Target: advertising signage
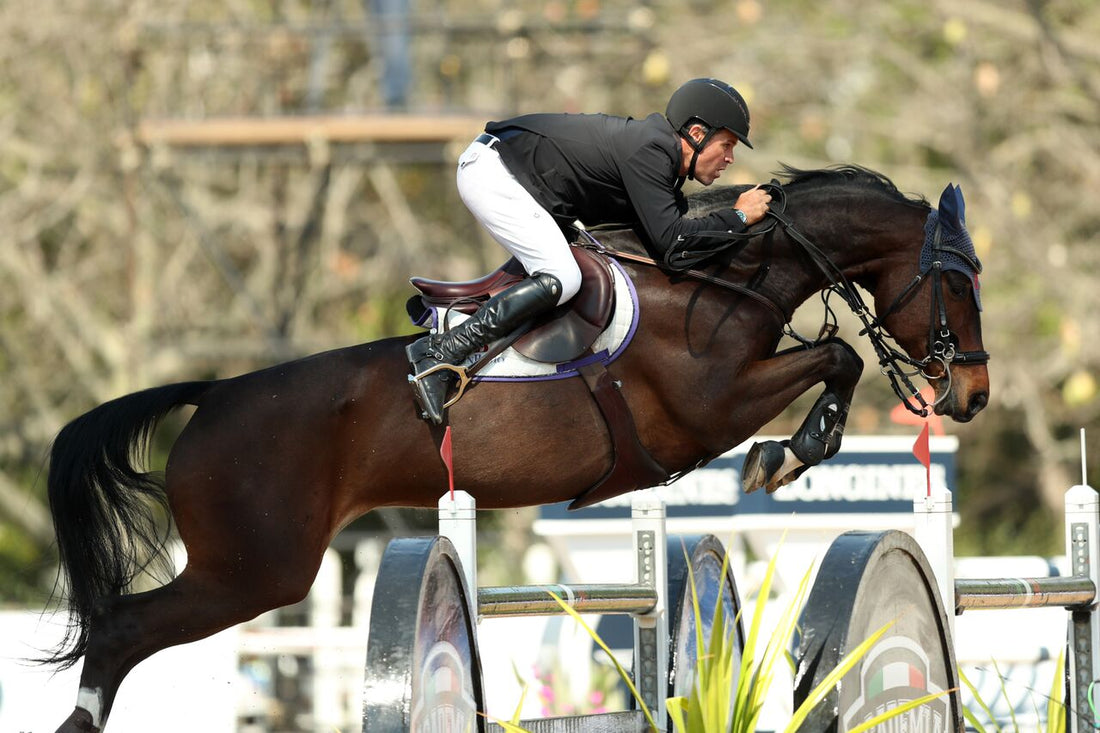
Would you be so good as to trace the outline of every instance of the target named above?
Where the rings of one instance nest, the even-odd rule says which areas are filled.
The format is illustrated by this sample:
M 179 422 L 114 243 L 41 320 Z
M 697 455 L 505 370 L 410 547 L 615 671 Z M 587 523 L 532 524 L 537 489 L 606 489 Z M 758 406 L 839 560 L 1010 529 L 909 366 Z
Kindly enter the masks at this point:
M 928 483 L 925 468 L 912 453 L 914 438 L 907 436 L 847 436 L 838 455 L 807 471 L 795 481 L 771 494 L 761 489 L 750 494 L 741 492 L 740 478 L 742 463 L 753 441 L 743 444 L 669 485 L 657 488 L 657 493 L 666 503 L 668 517 L 711 517 L 736 515 L 847 514 L 871 513 L 911 514 L 914 499 L 925 495 Z M 540 508 L 540 520 L 572 520 L 629 518 L 631 495 L 625 494 L 589 508 L 570 512 L 566 502 Z M 932 487 L 950 487 L 954 486 L 957 437 L 948 436 L 930 438 L 931 459 L 930 476 Z

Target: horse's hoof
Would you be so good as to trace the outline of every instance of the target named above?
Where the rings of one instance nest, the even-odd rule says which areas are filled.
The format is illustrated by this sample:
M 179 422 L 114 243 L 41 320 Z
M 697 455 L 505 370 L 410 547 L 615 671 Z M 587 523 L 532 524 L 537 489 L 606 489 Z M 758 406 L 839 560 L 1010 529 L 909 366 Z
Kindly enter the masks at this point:
M 82 708 L 76 708 L 65 721 L 57 730 L 56 733 L 100 733 L 101 729 L 93 724 L 93 720 L 91 714 Z
M 775 490 L 771 485 L 785 461 L 785 448 L 781 443 L 774 441 L 765 441 L 753 444 L 745 458 L 742 469 L 742 488 L 745 493 L 750 493 L 766 486 L 770 492 Z

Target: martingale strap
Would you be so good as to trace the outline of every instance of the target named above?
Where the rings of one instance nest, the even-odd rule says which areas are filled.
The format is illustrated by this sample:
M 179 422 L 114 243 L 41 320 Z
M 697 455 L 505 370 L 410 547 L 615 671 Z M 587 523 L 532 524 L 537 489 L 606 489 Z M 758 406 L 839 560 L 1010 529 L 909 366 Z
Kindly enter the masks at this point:
M 621 393 L 619 386 L 610 376 L 602 362 L 594 361 L 581 367 L 579 371 L 592 394 L 605 421 L 612 446 L 612 467 L 595 485 L 585 490 L 570 503 L 569 510 L 579 509 L 627 492 L 649 487 L 666 482 L 669 478 L 669 473 L 659 465 L 638 438 L 636 426 L 630 410 Z

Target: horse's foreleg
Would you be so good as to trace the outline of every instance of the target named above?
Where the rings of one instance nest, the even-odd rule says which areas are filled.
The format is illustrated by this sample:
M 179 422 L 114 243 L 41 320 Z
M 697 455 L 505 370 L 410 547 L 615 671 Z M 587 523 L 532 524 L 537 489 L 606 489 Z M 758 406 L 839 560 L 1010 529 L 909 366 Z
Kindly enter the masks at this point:
M 743 489 L 748 492 L 765 486 L 770 492 L 797 479 L 807 468 L 835 455 L 839 450 L 851 400 L 862 369 L 862 361 L 850 346 L 839 340 L 833 340 L 810 351 L 794 350 L 782 353 L 764 363 L 774 372 L 777 360 L 794 363 L 780 373 L 788 379 L 794 378 L 785 390 L 778 391 L 788 397 L 791 390 L 796 390 L 790 401 L 819 382 L 824 382 L 825 388 L 802 424 L 789 441 L 766 441 L 754 444 L 747 455 L 742 472 Z
M 122 680 L 134 666 L 156 652 L 172 646 L 201 639 L 274 608 L 301 600 L 308 592 L 319 561 L 314 565 L 310 559 L 291 567 L 272 563 L 265 566 L 254 563 L 231 574 L 208 572 L 201 566 L 189 564 L 177 578 L 163 587 L 144 593 L 115 597 L 104 602 L 92 621 L 76 707 L 57 733 L 94 733 L 103 729 Z M 156 721 L 149 721 L 149 729 L 157 729 Z

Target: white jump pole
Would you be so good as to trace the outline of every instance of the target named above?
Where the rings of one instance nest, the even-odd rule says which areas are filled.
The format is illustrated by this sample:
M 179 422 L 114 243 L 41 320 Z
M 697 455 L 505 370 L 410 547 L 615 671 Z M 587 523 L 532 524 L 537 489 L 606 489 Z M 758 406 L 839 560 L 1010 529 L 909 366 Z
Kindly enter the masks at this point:
M 444 495 L 438 500 L 439 534 L 448 538 L 454 547 L 461 562 L 466 584 L 472 619 L 478 616 L 477 556 L 476 529 L 476 502 L 473 496 L 464 491 L 458 490 Z
M 931 495 L 914 499 L 913 504 L 915 527 L 915 538 L 925 554 L 934 575 L 948 621 L 949 631 L 953 639 L 956 610 L 953 539 L 953 500 L 951 491 L 943 486 L 933 490 Z
M 1088 609 L 1072 611 L 1069 624 L 1070 657 L 1067 661 L 1070 684 L 1069 703 L 1074 715 L 1068 731 L 1091 731 L 1100 726 L 1100 718 L 1093 709 L 1090 702 L 1092 687 L 1097 683 L 1100 670 L 1100 617 L 1095 597 Z M 1065 496 L 1066 553 L 1073 576 L 1090 578 L 1095 589 L 1100 590 L 1100 554 L 1098 550 L 1100 519 L 1100 500 L 1095 490 L 1087 484 L 1084 438 L 1082 429 L 1082 483 L 1069 488 Z
M 649 613 L 634 615 L 635 629 L 635 679 L 640 695 L 650 709 L 659 731 L 665 731 L 667 724 L 666 704 L 669 662 L 668 653 L 669 623 L 668 613 L 667 546 L 665 530 L 666 504 L 654 490 L 641 490 L 632 495 L 632 524 L 633 542 L 638 564 L 636 583 L 656 590 L 657 602 Z

